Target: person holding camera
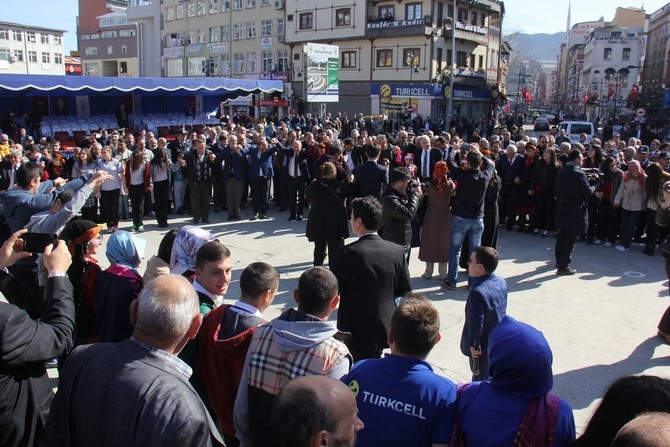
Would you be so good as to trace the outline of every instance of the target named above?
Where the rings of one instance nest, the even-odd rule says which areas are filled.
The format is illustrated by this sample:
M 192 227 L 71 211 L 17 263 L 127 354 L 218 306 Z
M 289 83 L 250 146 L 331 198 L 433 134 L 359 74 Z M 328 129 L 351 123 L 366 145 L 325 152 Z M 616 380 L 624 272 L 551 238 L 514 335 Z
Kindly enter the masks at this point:
M 66 273 L 72 260 L 64 241 L 59 241 L 55 248 L 51 243 L 44 250 L 43 260 L 49 273 L 47 283 L 47 307 L 39 320 L 31 318 L 27 312 L 11 304 L 0 301 L 0 381 L 3 391 L 0 397 L 0 446 L 31 446 L 37 444 L 37 437 L 42 433 L 53 398 L 52 386 L 45 368 L 45 362 L 58 356 L 71 349 L 75 338 L 73 290 Z M 21 259 L 30 257 L 32 253 L 24 251 L 24 241 L 20 238 L 28 230 L 18 230 L 0 247 L 0 290 L 5 293 L 13 288 L 20 293 L 22 286 L 5 269 Z
M 382 216 L 379 234 L 381 238 L 403 246 L 407 262 L 409 262 L 412 236 L 411 220 L 415 217 L 422 198 L 422 190 L 418 181 L 412 179 L 408 171 L 402 168 L 395 168 L 390 175 L 390 183 L 384 187 L 380 200 L 382 207 Z

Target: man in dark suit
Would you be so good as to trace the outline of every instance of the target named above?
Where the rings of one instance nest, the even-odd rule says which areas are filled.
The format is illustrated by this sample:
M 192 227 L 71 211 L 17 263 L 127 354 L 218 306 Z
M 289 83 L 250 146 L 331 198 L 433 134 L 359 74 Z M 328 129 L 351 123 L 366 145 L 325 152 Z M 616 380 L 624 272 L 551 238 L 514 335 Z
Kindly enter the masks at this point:
M 16 172 L 23 163 L 22 154 L 20 150 L 11 150 L 9 157 L 9 161 L 0 161 L 0 191 L 4 191 L 14 187 L 16 182 Z
M 516 207 L 518 192 L 518 186 L 521 182 L 521 175 L 524 165 L 524 157 L 518 153 L 515 144 L 511 144 L 505 148 L 506 150 L 506 155 L 499 158 L 496 164 L 496 169 L 502 180 L 502 185 L 500 199 L 500 221 L 501 225 L 506 219 L 506 226 L 508 230 L 512 230 L 515 221 L 516 213 Z
M 365 152 L 368 160 L 357 166 L 353 172 L 355 180 L 355 193 L 356 197 L 364 197 L 370 195 L 376 198 L 380 197 L 384 185 L 388 183 L 388 167 L 382 165 L 378 163 L 381 152 L 380 146 L 373 144 L 365 145 Z
M 267 218 L 267 208 L 269 201 L 269 183 L 274 174 L 273 163 L 272 157 L 278 150 L 280 143 L 274 138 L 271 140 L 272 146 L 271 148 L 265 137 L 261 137 L 257 146 L 254 146 L 250 149 L 244 149 L 243 153 L 248 156 L 248 166 L 249 164 L 248 176 L 252 194 L 252 201 L 254 214 L 251 220 L 262 219 Z
M 27 312 L 12 304 L 0 302 L 0 382 L 3 391 L 0 395 L 0 446 L 37 446 L 37 439 L 42 433 L 53 397 L 52 384 L 45 368 L 45 362 L 69 351 L 74 343 L 75 327 L 75 310 L 72 286 L 66 274 L 71 262 L 71 257 L 64 241 L 59 241 L 59 245 L 52 249 L 50 244 L 45 250 L 43 260 L 49 274 L 46 287 L 47 307 L 39 320 L 31 318 Z M 19 259 L 31 256 L 28 252 L 14 250 L 15 244 L 26 230 L 20 230 L 9 238 L 0 249 L 0 267 L 9 267 Z M 22 285 L 2 269 L 0 273 L 0 290 L 4 293 L 25 293 Z
M 583 156 L 579 150 L 575 149 L 569 152 L 566 165 L 557 172 L 555 182 L 556 206 L 556 223 L 558 231 L 555 248 L 557 275 L 573 275 L 577 271 L 570 267 L 572 251 L 578 236 L 586 232 L 588 228 L 587 202 L 589 198 L 594 191 L 593 187 L 589 186 L 586 174 L 580 168 L 583 162 Z
M 307 152 L 302 149 L 302 141 L 295 139 L 292 143 L 292 147 L 285 149 L 284 152 L 286 159 L 286 167 L 281 169 L 286 169 L 287 173 L 288 201 L 288 205 L 290 213 L 289 221 L 302 221 L 303 215 L 306 184 L 310 181 L 310 171 L 307 162 Z
M 402 246 L 382 239 L 376 233 L 381 223 L 382 207 L 376 197 L 355 198 L 351 204 L 352 215 L 350 221 L 353 233 L 360 237 L 357 241 L 344 247 L 331 259 L 330 267 L 338 280 L 341 300 L 338 315 L 338 329 L 353 334 L 348 346 L 355 361 L 367 358 L 379 358 L 384 347 L 388 347 L 387 338 L 391 317 L 395 308 L 395 297 L 400 297 L 411 291 L 410 277 Z
M 435 164 L 443 159 L 441 151 L 436 148 L 431 148 L 430 139 L 427 135 L 423 135 L 416 138 L 420 147 L 415 151 L 414 157 L 414 161 L 417 166 L 417 175 L 421 182 L 428 182 L 430 181 Z
M 188 187 L 190 192 L 191 206 L 191 211 L 193 215 L 193 223 L 197 224 L 201 221 L 204 223 L 209 223 L 209 204 L 212 192 L 213 172 L 214 168 L 215 156 L 210 150 L 206 149 L 206 140 L 200 139 L 195 142 L 195 148 L 187 152 L 181 162 L 181 168 L 187 180 Z

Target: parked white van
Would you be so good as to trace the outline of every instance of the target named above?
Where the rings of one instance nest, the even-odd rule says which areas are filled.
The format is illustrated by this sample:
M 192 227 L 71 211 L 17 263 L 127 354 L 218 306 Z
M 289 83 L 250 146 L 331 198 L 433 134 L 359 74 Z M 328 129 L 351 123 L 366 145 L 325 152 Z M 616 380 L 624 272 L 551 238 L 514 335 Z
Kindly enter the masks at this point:
M 586 121 L 564 121 L 559 124 L 558 129 L 560 133 L 560 129 L 564 129 L 566 134 L 570 139 L 571 143 L 579 142 L 579 138 L 582 133 L 586 134 L 586 144 L 590 143 L 592 138 L 595 136 L 595 131 L 593 123 Z

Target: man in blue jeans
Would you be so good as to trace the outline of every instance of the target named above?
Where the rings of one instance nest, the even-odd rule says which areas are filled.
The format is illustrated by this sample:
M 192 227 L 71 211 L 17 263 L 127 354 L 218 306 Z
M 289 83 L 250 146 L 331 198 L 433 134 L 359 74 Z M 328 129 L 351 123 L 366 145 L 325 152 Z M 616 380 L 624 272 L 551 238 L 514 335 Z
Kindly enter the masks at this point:
M 456 289 L 458 274 L 458 263 L 462 244 L 467 236 L 469 247 L 477 247 L 481 245 L 481 236 L 483 231 L 484 199 L 487 186 L 495 171 L 495 166 L 477 150 L 471 150 L 467 152 L 465 166 L 461 167 L 455 162 L 454 155 L 457 151 L 452 151 L 447 160 L 451 175 L 458 185 L 455 196 L 452 200 L 452 209 L 453 217 L 448 273 L 443 285 L 452 290 Z

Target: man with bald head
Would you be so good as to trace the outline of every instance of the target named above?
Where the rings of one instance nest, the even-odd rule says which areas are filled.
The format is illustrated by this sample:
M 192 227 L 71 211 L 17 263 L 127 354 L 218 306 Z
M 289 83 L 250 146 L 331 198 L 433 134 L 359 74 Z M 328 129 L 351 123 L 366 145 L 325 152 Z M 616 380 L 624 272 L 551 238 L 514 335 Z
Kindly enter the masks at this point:
M 307 376 L 294 379 L 286 384 L 278 395 L 274 403 L 272 415 L 272 424 L 279 440 L 279 447 L 355 446 L 358 433 L 364 428 L 364 424 L 358 417 L 356 401 L 353 394 L 346 385 L 335 379 L 325 376 Z
M 620 429 L 612 442 L 611 447 L 666 447 L 670 445 L 670 413 L 653 412 L 641 415 L 626 424 Z
M 145 446 L 223 446 L 224 442 L 201 400 L 188 381 L 193 370 L 176 356 L 190 339 L 195 338 L 202 322 L 198 307 L 198 297 L 190 283 L 182 276 L 164 275 L 147 284 L 130 308 L 130 317 L 134 327 L 133 336 L 120 343 L 104 343 L 80 346 L 71 353 L 60 377 L 59 389 L 54 400 L 41 445 L 96 445 L 103 439 L 105 445 Z

